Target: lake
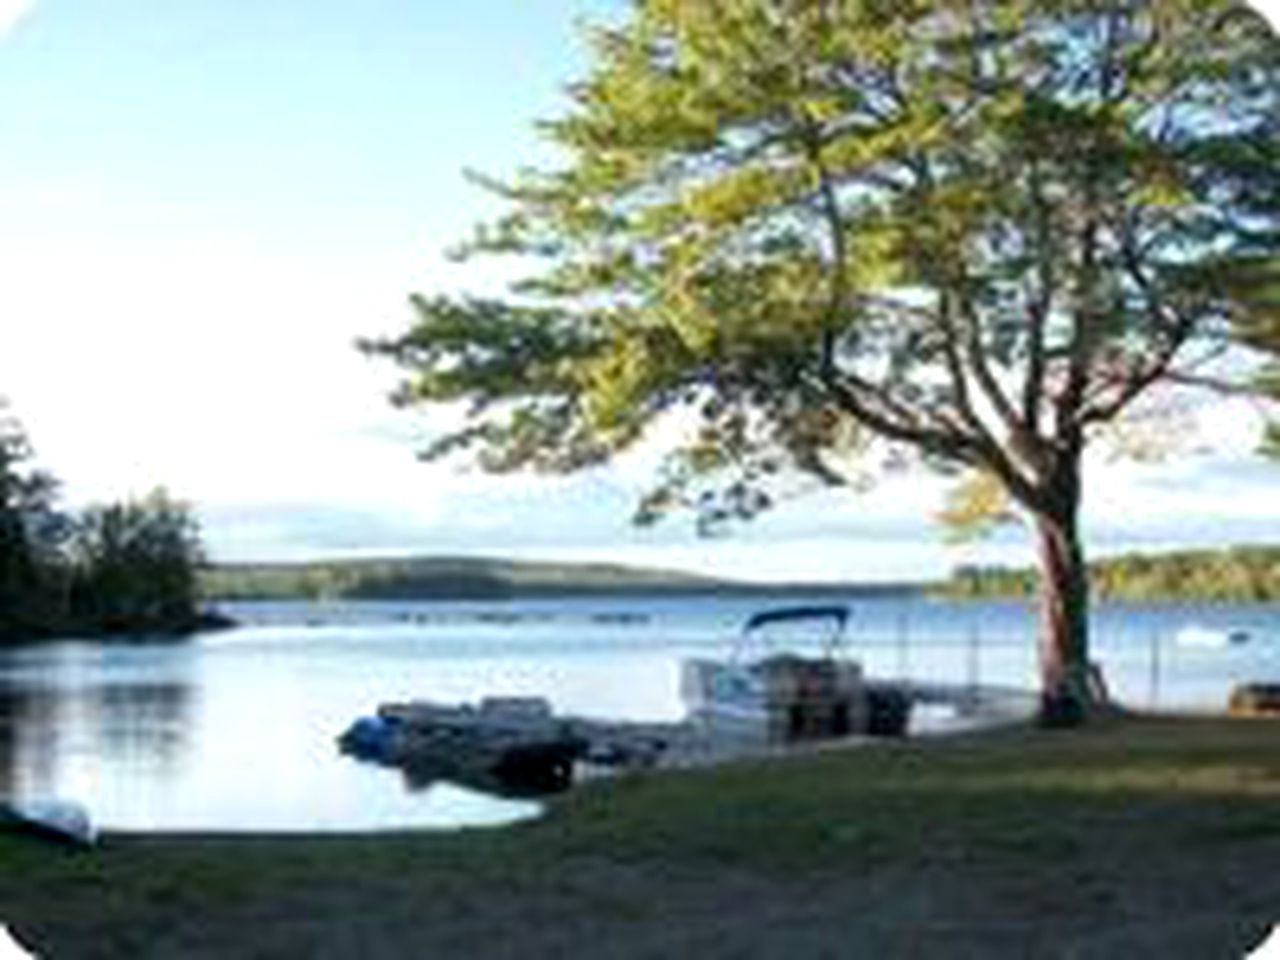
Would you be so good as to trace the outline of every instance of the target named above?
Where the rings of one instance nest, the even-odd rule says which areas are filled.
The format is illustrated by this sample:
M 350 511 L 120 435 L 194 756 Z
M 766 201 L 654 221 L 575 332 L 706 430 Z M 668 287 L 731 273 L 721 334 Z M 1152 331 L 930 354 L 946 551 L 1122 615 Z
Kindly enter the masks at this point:
M 538 804 L 486 795 L 451 783 L 407 784 L 399 773 L 340 757 L 333 740 L 351 721 L 385 701 L 421 698 L 452 702 L 500 694 L 546 695 L 559 711 L 606 718 L 669 720 L 683 715 L 677 689 L 678 665 L 684 656 L 725 654 L 746 615 L 775 603 L 804 602 L 790 597 L 587 598 L 474 603 L 244 603 L 223 605 L 243 626 L 177 644 L 65 642 L 0 651 L 0 796 L 62 796 L 83 802 L 103 828 L 145 831 L 344 831 L 498 824 L 536 815 Z M 1280 679 L 1280 609 L 1275 606 L 1108 606 L 1094 612 L 1094 646 L 1116 697 L 1132 705 L 1197 710 L 1221 709 L 1234 682 Z M 852 599 L 851 651 L 872 674 L 964 683 L 1034 684 L 1034 614 L 1018 603 L 954 603 L 911 598 Z M 1230 630 L 1248 633 L 1247 643 L 1220 643 Z

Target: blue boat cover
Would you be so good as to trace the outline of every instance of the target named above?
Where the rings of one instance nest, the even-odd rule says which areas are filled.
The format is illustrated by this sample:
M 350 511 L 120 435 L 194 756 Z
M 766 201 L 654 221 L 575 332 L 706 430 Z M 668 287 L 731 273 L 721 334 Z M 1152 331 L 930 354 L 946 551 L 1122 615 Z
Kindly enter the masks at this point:
M 842 630 L 848 621 L 849 611 L 845 605 L 831 604 L 829 605 L 802 605 L 783 607 L 762 611 L 754 615 L 746 622 L 745 630 L 753 630 L 766 625 L 793 620 L 816 619 L 833 619 Z

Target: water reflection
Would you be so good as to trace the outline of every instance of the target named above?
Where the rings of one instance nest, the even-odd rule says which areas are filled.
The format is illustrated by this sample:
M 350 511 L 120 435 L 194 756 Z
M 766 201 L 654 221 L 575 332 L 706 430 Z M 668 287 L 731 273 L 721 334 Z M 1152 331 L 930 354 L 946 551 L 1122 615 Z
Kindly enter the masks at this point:
M 240 644 L 133 645 L 117 647 L 74 642 L 0 653 L 0 796 L 19 799 L 57 796 L 83 803 L 101 828 L 129 830 L 243 830 L 266 831 L 356 830 L 414 826 L 504 823 L 538 814 L 539 806 L 488 795 L 490 784 L 456 785 L 418 777 L 411 792 L 396 771 L 355 770 L 333 750 L 333 738 L 343 722 L 391 688 L 386 668 L 403 678 L 405 665 L 376 663 L 374 677 L 360 677 L 370 661 L 346 638 L 339 653 L 294 642 L 297 637 L 257 636 L 249 629 Z
M 191 717 L 195 690 L 190 682 L 145 682 L 132 684 L 110 684 L 88 689 L 86 693 L 86 710 L 96 735 L 98 755 L 111 759 L 131 762 L 142 761 L 153 765 L 160 772 L 169 772 L 183 759 Z
M 406 762 L 400 770 L 406 787 L 413 792 L 428 790 L 442 783 L 471 789 L 487 795 L 515 800 L 537 798 L 564 791 L 571 785 L 572 763 L 559 767 L 547 765 L 529 766 L 523 769 L 505 769 L 455 763 L 426 757 Z
M 17 791 L 18 771 L 21 748 L 19 737 L 23 719 L 28 713 L 26 702 L 30 696 L 0 675 L 0 797 L 16 795 Z
M 27 650 L 14 668 L 0 672 L 0 794 L 19 797 L 49 795 L 72 783 L 92 786 L 102 780 L 102 768 L 111 768 L 126 776 L 172 777 L 184 759 L 197 689 L 181 657 L 166 656 L 162 675 L 151 678 L 154 666 L 140 675 L 133 658 L 107 653 L 87 646 L 50 648 L 42 659 Z
M 47 686 L 21 686 L 0 675 L 0 795 L 15 797 L 46 792 L 56 780 L 62 713 L 57 693 Z

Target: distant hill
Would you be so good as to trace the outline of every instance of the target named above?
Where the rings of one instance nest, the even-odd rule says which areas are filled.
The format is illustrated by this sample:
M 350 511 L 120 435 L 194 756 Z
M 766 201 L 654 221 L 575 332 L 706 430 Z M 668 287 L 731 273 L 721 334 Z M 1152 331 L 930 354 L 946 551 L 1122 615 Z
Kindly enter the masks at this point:
M 717 589 L 723 581 L 672 571 L 636 568 L 610 564 L 571 564 L 472 557 L 428 556 L 420 557 L 355 559 L 290 563 L 221 564 L 205 572 L 202 591 L 212 599 L 499 599 L 518 596 L 590 593 L 698 592 Z
M 917 585 L 765 584 L 726 580 L 677 571 L 599 563 L 562 563 L 475 557 L 423 556 L 402 558 L 351 559 L 292 563 L 251 563 L 214 565 L 202 574 L 202 594 L 209 599 L 239 600 L 258 599 L 501 599 L 544 596 L 593 595 L 787 593 L 893 594 L 921 589 Z
M 1117 601 L 1280 602 L 1280 546 L 1235 546 L 1220 549 L 1194 550 L 1154 553 L 1126 553 L 1090 563 L 1091 590 L 1096 599 Z M 991 566 L 958 567 L 950 580 L 937 591 L 943 596 L 960 599 L 1028 597 L 1037 591 L 1038 575 L 1030 568 Z
M 723 595 L 756 594 L 846 597 L 866 597 L 926 594 L 954 599 L 1030 597 L 1038 588 L 1033 569 L 996 566 L 958 567 L 949 580 L 939 583 L 763 583 L 728 580 L 679 571 L 599 563 L 566 563 L 455 556 L 421 556 L 400 558 L 349 559 L 290 563 L 217 564 L 201 573 L 201 594 L 208 599 L 299 599 L 484 600 L 577 595 Z M 1280 602 L 1280 546 L 1254 546 L 1152 554 L 1130 553 L 1091 563 L 1092 588 L 1095 599 L 1129 601 Z

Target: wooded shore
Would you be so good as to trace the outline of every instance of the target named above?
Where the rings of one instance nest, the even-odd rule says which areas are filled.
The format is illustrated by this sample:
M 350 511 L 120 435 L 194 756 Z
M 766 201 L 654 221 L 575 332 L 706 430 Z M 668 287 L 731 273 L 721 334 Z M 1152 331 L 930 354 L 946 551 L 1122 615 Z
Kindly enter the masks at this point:
M 569 564 L 482 557 L 419 556 L 303 562 L 211 565 L 200 572 L 200 591 L 206 598 L 229 600 L 278 599 L 489 600 L 574 595 L 735 595 L 755 593 L 880 597 L 929 595 L 955 599 L 1031 598 L 1037 590 L 1037 579 L 1031 569 L 995 566 L 961 566 L 947 580 L 873 583 L 757 583 L 694 575 L 685 572 L 610 564 Z M 1280 599 L 1280 546 L 1241 546 L 1210 550 L 1120 554 L 1091 564 L 1091 580 L 1097 599 L 1142 602 L 1274 602 Z

